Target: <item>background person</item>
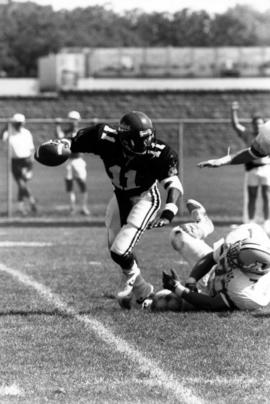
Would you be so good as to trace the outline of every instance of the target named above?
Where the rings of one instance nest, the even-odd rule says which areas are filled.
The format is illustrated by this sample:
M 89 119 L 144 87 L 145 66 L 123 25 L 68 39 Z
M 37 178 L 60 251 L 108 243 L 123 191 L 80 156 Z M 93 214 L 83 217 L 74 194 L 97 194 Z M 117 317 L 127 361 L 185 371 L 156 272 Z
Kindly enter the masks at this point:
M 270 120 L 259 126 L 259 133 L 252 142 L 250 146 L 237 152 L 233 154 L 228 154 L 220 158 L 215 159 L 211 159 L 204 161 L 199 162 L 197 165 L 201 168 L 207 167 L 211 167 L 215 168 L 227 165 L 234 165 L 245 164 L 253 161 L 259 158 L 270 156 Z M 264 224 L 264 228 L 266 232 L 270 235 L 270 222 L 268 219 Z
M 245 171 L 246 171 L 244 184 L 244 222 L 254 222 L 256 214 L 256 205 L 258 201 L 258 191 L 261 190 L 263 217 L 266 229 L 269 227 L 269 214 L 270 192 L 270 157 L 266 156 L 252 161 L 245 164 Z M 232 125 L 239 137 L 244 141 L 247 146 L 252 143 L 252 142 L 259 132 L 259 127 L 265 122 L 260 115 L 252 115 L 252 131 L 248 131 L 239 121 L 238 116 L 238 111 L 239 107 L 238 102 L 232 102 L 231 111 L 231 117 Z
M 34 146 L 33 137 L 30 131 L 24 127 L 25 123 L 25 116 L 20 113 L 15 113 L 11 119 L 7 129 L 4 132 L 2 137 L 3 141 L 9 143 L 11 154 L 11 168 L 14 179 L 16 181 L 18 188 L 18 211 L 23 215 L 27 215 L 29 211 L 29 207 L 32 213 L 37 213 L 37 208 L 36 201 L 29 187 L 28 182 L 32 179 L 33 173 L 33 157 L 35 148 Z
M 66 177 L 65 175 L 66 190 L 69 196 L 70 213 L 72 214 L 76 213 L 76 204 L 77 200 L 75 188 L 75 182 L 79 188 L 81 194 L 80 209 L 80 213 L 87 216 L 90 214 L 88 207 L 87 174 L 87 166 L 85 161 L 80 153 L 71 153 L 70 157 L 66 165 Z M 67 127 L 64 130 L 61 125 L 61 120 L 57 120 L 56 128 L 56 132 L 58 139 L 68 138 L 72 138 L 76 136 L 76 134 L 79 129 L 79 125 L 81 118 L 80 113 L 76 111 L 69 111 L 68 116 L 69 122 Z

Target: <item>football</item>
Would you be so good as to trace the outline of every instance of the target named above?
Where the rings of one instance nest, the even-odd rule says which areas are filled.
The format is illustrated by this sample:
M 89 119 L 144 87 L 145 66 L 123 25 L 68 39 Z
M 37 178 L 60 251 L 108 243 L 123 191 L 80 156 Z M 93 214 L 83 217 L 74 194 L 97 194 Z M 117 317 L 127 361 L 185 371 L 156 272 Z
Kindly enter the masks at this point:
M 70 150 L 68 142 L 62 142 L 58 140 L 52 140 L 42 143 L 36 150 L 34 156 L 36 161 L 44 165 L 49 166 L 56 166 L 60 165 L 66 161 L 70 156 Z

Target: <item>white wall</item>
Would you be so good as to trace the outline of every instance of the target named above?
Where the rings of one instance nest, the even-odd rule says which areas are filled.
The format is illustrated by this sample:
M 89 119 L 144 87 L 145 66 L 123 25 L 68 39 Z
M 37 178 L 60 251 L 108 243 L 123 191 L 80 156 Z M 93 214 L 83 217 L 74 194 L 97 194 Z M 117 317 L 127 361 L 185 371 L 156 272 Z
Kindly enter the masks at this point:
M 18 78 L 0 78 L 0 96 L 34 96 L 39 94 L 39 81 L 38 79 Z

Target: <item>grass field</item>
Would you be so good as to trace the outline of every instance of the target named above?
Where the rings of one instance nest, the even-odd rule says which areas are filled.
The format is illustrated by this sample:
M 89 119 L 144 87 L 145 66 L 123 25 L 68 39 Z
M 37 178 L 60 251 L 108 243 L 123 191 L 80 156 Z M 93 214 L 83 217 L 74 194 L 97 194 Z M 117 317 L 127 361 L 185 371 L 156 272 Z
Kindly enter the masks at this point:
M 269 403 L 270 376 L 269 351 L 269 338 L 270 318 L 269 311 L 257 313 L 147 313 L 135 308 L 130 311 L 122 311 L 113 296 L 116 292 L 120 274 L 107 255 L 104 228 L 36 227 L 10 228 L 0 227 L 1 268 L 0 293 L 1 297 L 0 314 L 1 329 L 0 348 L 1 361 L 0 380 L 0 403 L 71 403 L 230 403 Z M 146 277 L 159 289 L 162 270 L 174 267 L 183 280 L 188 270 L 170 246 L 168 240 L 169 229 L 148 231 L 137 248 L 137 252 Z M 209 243 L 222 236 L 229 228 L 217 228 L 215 235 L 209 238 Z

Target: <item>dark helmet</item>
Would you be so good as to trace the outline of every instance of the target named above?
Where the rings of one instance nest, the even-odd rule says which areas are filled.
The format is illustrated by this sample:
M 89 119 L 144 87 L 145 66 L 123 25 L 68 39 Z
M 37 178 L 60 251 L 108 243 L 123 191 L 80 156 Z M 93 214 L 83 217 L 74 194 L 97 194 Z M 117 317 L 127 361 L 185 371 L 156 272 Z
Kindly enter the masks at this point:
M 123 147 L 127 152 L 131 154 L 135 154 L 139 155 L 146 154 L 155 138 L 155 131 L 151 119 L 147 115 L 142 112 L 138 111 L 131 111 L 123 116 L 120 121 L 120 124 L 118 128 L 119 139 Z

